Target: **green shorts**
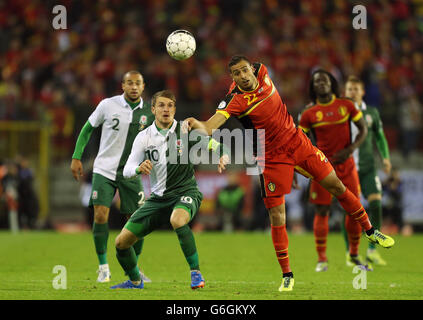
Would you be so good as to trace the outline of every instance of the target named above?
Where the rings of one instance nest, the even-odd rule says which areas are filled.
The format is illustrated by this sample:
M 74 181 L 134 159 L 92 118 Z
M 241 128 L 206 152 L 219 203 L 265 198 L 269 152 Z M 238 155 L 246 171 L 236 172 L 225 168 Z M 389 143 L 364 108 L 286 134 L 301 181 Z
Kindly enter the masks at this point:
M 376 170 L 368 170 L 364 172 L 360 171 L 359 172 L 359 178 L 360 182 L 361 190 L 365 198 L 367 198 L 371 194 L 381 194 L 382 192 L 382 187 L 380 179 L 376 172 Z
M 175 208 L 184 208 L 190 215 L 190 220 L 191 222 L 200 207 L 203 196 L 201 192 L 197 189 L 193 189 L 176 196 L 166 198 L 157 196 L 154 193 L 150 198 L 146 200 L 145 204 L 134 212 L 124 227 L 133 233 L 139 238 L 142 238 L 153 231 L 166 224 L 170 224 L 170 218 L 172 213 Z
M 137 194 L 143 189 L 140 177 L 129 179 L 118 178 L 116 181 L 111 180 L 97 173 L 93 173 L 91 197 L 90 198 L 89 206 L 100 205 L 110 208 L 117 189 L 119 191 L 120 201 L 120 212 L 123 214 L 131 214 L 138 209 L 138 202 L 141 197 Z

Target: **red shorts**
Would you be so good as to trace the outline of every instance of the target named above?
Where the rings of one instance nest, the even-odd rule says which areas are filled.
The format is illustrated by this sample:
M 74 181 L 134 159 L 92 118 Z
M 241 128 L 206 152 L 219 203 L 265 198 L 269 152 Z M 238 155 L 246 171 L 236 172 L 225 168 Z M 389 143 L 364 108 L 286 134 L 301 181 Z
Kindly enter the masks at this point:
M 284 195 L 290 193 L 292 185 L 294 170 L 309 178 L 320 181 L 324 178 L 334 169 L 324 154 L 319 149 L 315 147 L 304 133 L 298 128 L 299 133 L 296 137 L 296 149 L 290 154 L 282 153 L 274 155 L 271 159 L 266 159 L 263 172 L 260 176 L 261 192 L 266 208 L 270 208 L 284 204 Z
M 358 197 L 360 196 L 360 188 L 358 172 L 357 172 L 354 159 L 351 157 L 341 164 L 335 165 L 335 171 L 337 176 L 343 183 L 352 193 Z M 316 181 L 312 181 L 310 189 L 310 193 L 309 200 L 311 203 L 323 205 L 330 205 L 332 201 L 332 195 L 317 182 Z

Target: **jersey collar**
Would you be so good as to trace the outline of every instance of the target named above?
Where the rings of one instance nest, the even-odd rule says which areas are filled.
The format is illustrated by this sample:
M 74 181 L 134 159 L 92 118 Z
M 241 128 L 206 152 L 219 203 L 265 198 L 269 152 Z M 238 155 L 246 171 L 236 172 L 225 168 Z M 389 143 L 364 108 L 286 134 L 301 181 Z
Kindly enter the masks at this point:
M 174 118 L 172 126 L 169 129 L 166 135 L 167 136 L 171 131 L 172 133 L 174 132 L 177 125 L 177 122 Z M 164 136 L 158 131 L 156 124 L 154 120 L 154 123 L 152 125 L 153 134 L 156 135 Z
M 324 103 L 320 102 L 317 98 L 317 104 L 321 105 L 322 106 L 327 106 L 331 104 L 335 101 L 336 97 L 335 94 L 332 94 L 332 97 L 330 101 L 326 103 Z
M 123 93 L 120 97 L 120 98 L 122 105 L 122 106 L 130 108 L 130 107 L 126 100 L 125 99 L 124 95 Z M 137 109 L 138 108 L 142 109 L 143 107 L 143 100 L 141 96 L 140 98 L 140 102 L 138 106 L 135 108 L 130 110 L 132 110 L 132 111 Z

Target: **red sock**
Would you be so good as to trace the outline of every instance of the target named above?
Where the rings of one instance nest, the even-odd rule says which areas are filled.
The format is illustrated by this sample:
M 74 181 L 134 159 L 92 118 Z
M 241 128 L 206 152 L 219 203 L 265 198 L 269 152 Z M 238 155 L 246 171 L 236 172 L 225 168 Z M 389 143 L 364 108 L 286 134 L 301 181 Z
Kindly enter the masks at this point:
M 347 213 L 350 216 L 361 225 L 362 228 L 366 231 L 372 228 L 370 221 L 366 212 L 360 201 L 350 190 L 346 189 L 344 193 L 337 198 L 341 205 Z
M 349 251 L 350 255 L 358 255 L 360 240 L 362 228 L 360 224 L 351 217 L 351 216 L 347 215 L 345 218 L 345 228 L 347 232 L 348 236 L 349 244 Z
M 324 216 L 316 214 L 315 213 L 313 227 L 315 239 L 317 254 L 318 252 L 318 261 L 321 262 L 327 261 L 326 250 L 327 236 L 329 231 L 328 220 L 329 216 L 327 215 Z
M 288 237 L 286 229 L 286 225 L 280 226 L 275 226 L 271 225 L 271 231 L 272 239 L 276 254 L 279 263 L 281 267 L 283 273 L 287 273 L 291 271 L 289 264 L 288 245 Z

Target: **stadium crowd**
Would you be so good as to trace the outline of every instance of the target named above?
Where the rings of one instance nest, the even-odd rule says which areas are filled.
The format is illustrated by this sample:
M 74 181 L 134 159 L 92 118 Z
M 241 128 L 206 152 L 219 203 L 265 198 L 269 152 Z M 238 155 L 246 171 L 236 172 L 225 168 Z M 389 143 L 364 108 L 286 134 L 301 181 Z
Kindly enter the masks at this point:
M 204 119 L 213 113 L 218 102 L 226 92 L 229 80 L 226 64 L 230 56 L 240 52 L 267 65 L 286 105 L 294 118 L 309 101 L 307 90 L 310 71 L 318 67 L 326 68 L 342 83 L 349 74 L 360 75 L 366 83 L 366 102 L 379 108 L 391 148 L 401 147 L 404 157 L 417 148 L 422 148 L 421 130 L 422 126 L 423 76 L 423 0 L 378 0 L 367 3 L 367 30 L 354 30 L 352 25 L 354 1 L 269 0 L 263 1 L 220 0 L 156 1 L 137 0 L 119 1 L 61 1 L 67 10 L 67 30 L 55 30 L 52 26 L 54 1 L 0 0 L 0 63 L 2 67 L 0 82 L 0 120 L 50 120 L 53 126 L 53 146 L 63 160 L 70 157 L 77 134 L 89 115 L 101 99 L 121 92 L 120 83 L 123 72 L 132 69 L 140 70 L 145 77 L 146 87 L 145 98 L 164 87 L 176 93 L 184 115 L 193 114 Z M 169 58 L 165 49 L 165 39 L 172 30 L 188 29 L 196 36 L 197 51 L 194 57 L 184 62 L 177 62 Z

